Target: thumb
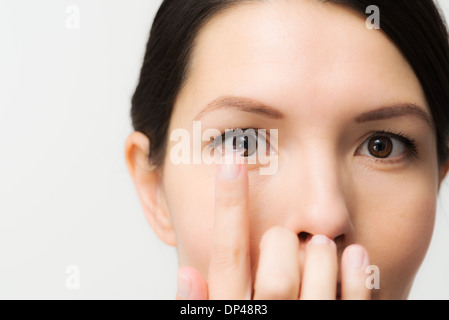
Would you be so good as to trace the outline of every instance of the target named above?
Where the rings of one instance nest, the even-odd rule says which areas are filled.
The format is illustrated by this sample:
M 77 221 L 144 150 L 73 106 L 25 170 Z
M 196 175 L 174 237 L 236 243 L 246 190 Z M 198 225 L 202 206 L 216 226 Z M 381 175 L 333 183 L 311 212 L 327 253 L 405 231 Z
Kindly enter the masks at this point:
M 180 267 L 178 270 L 178 282 L 177 289 L 176 300 L 208 300 L 208 288 L 206 282 L 202 276 L 195 268 L 191 267 Z

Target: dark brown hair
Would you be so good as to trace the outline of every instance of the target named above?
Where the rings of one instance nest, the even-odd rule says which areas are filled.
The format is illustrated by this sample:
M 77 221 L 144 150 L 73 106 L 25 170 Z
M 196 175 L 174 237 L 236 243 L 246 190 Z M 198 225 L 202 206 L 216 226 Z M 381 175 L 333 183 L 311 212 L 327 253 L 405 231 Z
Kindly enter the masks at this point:
M 186 79 L 190 58 L 196 37 L 202 26 L 217 14 L 231 7 L 246 2 L 263 1 L 265 0 L 164 0 L 155 17 L 151 30 L 137 88 L 132 98 L 131 118 L 134 130 L 144 133 L 151 141 L 148 161 L 157 167 L 162 166 L 168 140 L 168 129 L 174 102 Z M 368 16 L 372 13 L 364 13 L 369 5 L 377 5 L 380 10 L 380 26 L 383 31 L 398 47 L 413 69 L 422 86 L 432 115 L 436 130 L 438 159 L 440 167 L 447 160 L 449 155 L 447 144 L 449 137 L 449 47 L 447 27 L 441 10 L 432 0 L 319 0 L 323 2 L 331 2 L 346 5 L 360 14 Z

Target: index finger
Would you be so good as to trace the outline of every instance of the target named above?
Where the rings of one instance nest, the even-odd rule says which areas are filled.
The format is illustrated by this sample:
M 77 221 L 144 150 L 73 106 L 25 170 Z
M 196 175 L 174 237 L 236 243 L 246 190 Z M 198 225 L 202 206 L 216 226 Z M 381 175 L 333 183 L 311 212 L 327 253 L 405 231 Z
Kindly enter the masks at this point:
M 215 206 L 213 230 L 213 237 L 208 277 L 210 299 L 234 299 L 241 300 L 250 298 L 251 292 L 250 258 L 249 251 L 249 229 L 248 206 L 248 176 L 246 167 L 238 155 L 235 160 L 233 156 L 230 162 L 228 157 L 225 164 L 220 164 L 217 171 L 215 201 Z

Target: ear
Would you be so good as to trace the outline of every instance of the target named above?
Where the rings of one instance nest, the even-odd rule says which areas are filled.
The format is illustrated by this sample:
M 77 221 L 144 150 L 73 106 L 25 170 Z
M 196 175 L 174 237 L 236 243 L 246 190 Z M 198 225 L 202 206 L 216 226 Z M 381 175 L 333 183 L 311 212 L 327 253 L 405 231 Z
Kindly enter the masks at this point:
M 445 178 L 449 170 L 449 159 L 446 163 L 442 165 L 440 169 L 439 176 L 438 190 L 439 190 L 442 182 Z
M 152 165 L 148 158 L 150 147 L 150 142 L 146 135 L 140 132 L 134 132 L 126 139 L 125 152 L 125 156 L 128 169 L 132 178 L 147 220 L 154 231 L 160 239 L 169 245 L 176 246 L 176 236 L 171 217 L 166 207 L 162 198 L 161 187 L 161 177 L 156 167 Z

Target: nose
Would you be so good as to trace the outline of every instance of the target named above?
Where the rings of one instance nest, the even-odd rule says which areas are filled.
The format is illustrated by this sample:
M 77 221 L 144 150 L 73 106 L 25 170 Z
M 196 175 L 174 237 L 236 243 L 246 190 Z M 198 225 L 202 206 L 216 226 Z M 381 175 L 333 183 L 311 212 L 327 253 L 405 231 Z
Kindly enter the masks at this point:
M 286 208 L 287 216 L 285 220 L 286 226 L 297 233 L 300 239 L 305 242 L 309 240 L 312 235 L 320 234 L 324 235 L 333 240 L 339 245 L 343 242 L 350 243 L 354 232 L 351 217 L 351 206 L 352 202 L 351 181 L 352 177 L 350 173 L 346 172 L 344 163 L 338 160 L 338 157 L 323 153 L 322 156 L 317 156 L 307 162 L 303 160 L 287 170 L 290 172 L 284 181 L 288 181 L 287 189 L 289 194 L 289 200 Z

